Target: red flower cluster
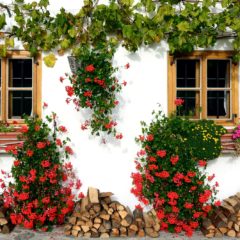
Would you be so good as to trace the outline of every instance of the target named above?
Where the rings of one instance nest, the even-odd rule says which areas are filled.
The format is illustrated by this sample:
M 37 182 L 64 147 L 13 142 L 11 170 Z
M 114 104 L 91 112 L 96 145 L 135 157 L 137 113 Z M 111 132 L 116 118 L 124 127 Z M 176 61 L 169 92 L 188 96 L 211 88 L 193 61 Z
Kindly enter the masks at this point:
M 93 64 L 89 64 L 91 65 L 86 66 L 85 69 L 86 72 L 93 72 L 95 70 L 95 66 L 94 68 Z
M 12 223 L 17 224 L 29 229 L 36 228 L 47 230 L 51 225 L 62 224 L 66 215 L 73 210 L 74 204 L 74 196 L 72 192 L 72 188 L 79 190 L 82 183 L 78 180 L 73 172 L 71 163 L 63 163 L 63 158 L 68 158 L 67 154 L 63 155 L 62 148 L 69 154 L 73 154 L 73 150 L 65 144 L 70 140 L 57 138 L 56 141 L 48 139 L 55 139 L 57 132 L 66 132 L 66 128 L 62 126 L 58 128 L 55 121 L 56 115 L 46 118 L 49 120 L 48 124 L 53 124 L 53 132 L 43 120 L 32 118 L 26 118 L 25 120 L 28 126 L 24 129 L 31 129 L 31 131 L 24 131 L 23 134 L 24 143 L 20 145 L 7 147 L 6 151 L 14 156 L 15 160 L 12 169 L 12 176 L 2 171 L 5 176 L 13 177 L 14 181 L 11 185 L 6 184 L 2 182 L 1 187 L 3 188 L 4 202 L 4 206 L 11 209 L 10 219 Z
M 183 105 L 184 101 L 184 99 L 178 98 L 177 98 L 174 103 L 175 103 L 176 106 L 180 106 Z

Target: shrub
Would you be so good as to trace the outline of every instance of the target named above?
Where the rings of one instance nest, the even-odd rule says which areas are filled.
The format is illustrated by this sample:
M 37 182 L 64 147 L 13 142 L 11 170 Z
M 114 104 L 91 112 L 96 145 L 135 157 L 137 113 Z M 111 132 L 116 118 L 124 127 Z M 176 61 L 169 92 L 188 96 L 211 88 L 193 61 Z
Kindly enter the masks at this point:
M 12 223 L 22 225 L 26 228 L 42 228 L 44 231 L 50 229 L 52 225 L 64 223 L 65 215 L 72 211 L 74 204 L 74 195 L 72 191 L 73 185 L 79 189 L 82 183 L 77 179 L 72 171 L 72 166 L 70 162 L 65 162 L 73 152 L 71 148 L 67 144 L 71 140 L 67 138 L 62 140 L 57 136 L 67 131 L 64 126 L 57 126 L 55 113 L 51 117 L 47 117 L 47 123 L 38 118 L 25 118 L 26 125 L 22 126 L 21 130 L 23 143 L 16 145 L 7 147 L 6 152 L 10 153 L 15 159 L 11 171 L 14 182 L 7 183 L 4 192 L 4 206 L 13 210 L 10 216 Z M 5 178 L 10 175 L 5 173 Z M 52 128 L 48 127 L 51 123 Z
M 158 218 L 161 219 L 161 229 L 177 233 L 183 231 L 190 237 L 194 229 L 198 227 L 201 220 L 210 211 L 215 200 L 216 186 L 211 187 L 208 183 L 215 176 L 207 176 L 204 170 L 206 167 L 207 163 L 204 159 L 209 159 L 210 154 L 203 154 L 204 158 L 197 158 L 201 155 L 197 152 L 202 150 L 202 144 L 209 144 L 203 140 L 205 139 L 205 130 L 210 129 L 220 129 L 211 122 L 208 123 L 204 121 L 195 122 L 185 118 L 177 116 L 173 114 L 169 117 L 164 116 L 160 111 L 153 114 L 154 118 L 149 126 L 144 122 L 141 123 L 142 127 L 142 134 L 136 139 L 137 143 L 141 146 L 141 150 L 137 153 L 136 164 L 137 173 L 132 173 L 133 185 L 134 185 L 131 191 L 141 202 L 147 205 L 152 204 L 157 213 Z M 192 137 L 191 134 L 195 134 L 200 127 L 199 135 Z M 214 133 L 209 139 L 219 136 L 220 134 Z M 202 138 L 199 141 L 198 137 Z

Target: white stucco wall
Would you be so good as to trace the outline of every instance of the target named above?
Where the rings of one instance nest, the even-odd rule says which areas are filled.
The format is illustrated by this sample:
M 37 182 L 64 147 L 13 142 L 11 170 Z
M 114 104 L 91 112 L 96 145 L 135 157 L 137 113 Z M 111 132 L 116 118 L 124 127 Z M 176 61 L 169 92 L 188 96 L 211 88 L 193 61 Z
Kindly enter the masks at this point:
M 64 87 L 68 83 L 60 84 L 59 77 L 70 71 L 66 56 L 59 57 L 54 68 L 48 68 L 43 65 L 42 80 L 42 102 L 46 102 L 49 106 L 44 115 L 52 111 L 56 112 L 59 117 L 61 124 L 67 127 L 69 136 L 72 141 L 75 153 L 71 160 L 75 169 L 83 184 L 82 190 L 85 194 L 89 186 L 97 187 L 102 191 L 112 191 L 117 199 L 124 204 L 128 205 L 133 208 L 137 203 L 135 198 L 130 192 L 131 186 L 131 172 L 134 171 L 134 159 L 139 148 L 136 144 L 134 138 L 141 134 L 140 123 L 142 120 L 150 122 L 152 110 L 157 108 L 157 103 L 160 103 L 165 114 L 167 110 L 167 44 L 163 42 L 162 43 L 148 48 L 144 47 L 140 48 L 136 53 L 129 53 L 123 48 L 119 48 L 114 58 L 114 64 L 118 66 L 123 66 L 127 63 L 130 63 L 130 67 L 127 71 L 122 68 L 119 74 L 120 81 L 127 80 L 127 86 L 123 90 L 120 100 L 118 115 L 119 130 L 123 133 L 123 139 L 120 141 L 110 141 L 106 144 L 101 144 L 101 139 L 91 137 L 90 132 L 81 130 L 80 127 L 84 117 L 82 112 L 76 112 L 73 105 L 67 105 L 65 101 L 67 95 Z M 211 162 L 207 170 L 210 174 L 216 173 L 216 180 L 220 185 L 218 197 L 222 199 L 240 190 L 240 159 L 232 156 L 223 156 Z M 80 8 L 82 1 L 71 1 L 61 0 L 59 1 L 51 0 L 51 10 L 56 11 L 62 6 L 68 9 L 75 10 Z M 7 155 L 0 156 L 0 169 L 10 170 L 12 161 Z M 230 50 L 230 44 L 226 41 L 219 41 L 214 48 L 216 50 Z

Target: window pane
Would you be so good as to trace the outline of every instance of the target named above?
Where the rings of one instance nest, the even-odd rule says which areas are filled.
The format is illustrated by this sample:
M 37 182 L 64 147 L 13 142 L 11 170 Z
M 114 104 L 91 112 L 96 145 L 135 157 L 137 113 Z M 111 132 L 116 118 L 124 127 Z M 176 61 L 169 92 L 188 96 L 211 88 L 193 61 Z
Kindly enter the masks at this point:
M 21 118 L 23 114 L 26 114 L 30 116 L 32 113 L 32 91 L 9 91 L 8 108 L 8 118 L 10 119 Z
M 181 60 L 177 60 L 177 87 L 199 87 L 200 72 L 199 69 L 199 60 L 185 60 L 179 59 Z
M 207 114 L 209 117 L 213 117 L 217 118 L 221 117 L 230 118 L 230 92 L 228 91 L 208 91 L 207 96 Z
M 193 116 L 197 118 L 199 118 L 200 114 L 199 112 L 200 100 L 200 96 L 199 91 L 177 91 L 177 98 L 180 98 L 184 100 L 183 106 L 177 108 L 177 114 L 183 116 L 181 115 L 189 116 Z
M 32 87 L 32 59 L 10 59 L 9 62 L 9 87 Z
M 219 88 L 225 88 L 230 86 L 230 60 L 208 60 L 207 63 L 207 83 L 208 87 Z

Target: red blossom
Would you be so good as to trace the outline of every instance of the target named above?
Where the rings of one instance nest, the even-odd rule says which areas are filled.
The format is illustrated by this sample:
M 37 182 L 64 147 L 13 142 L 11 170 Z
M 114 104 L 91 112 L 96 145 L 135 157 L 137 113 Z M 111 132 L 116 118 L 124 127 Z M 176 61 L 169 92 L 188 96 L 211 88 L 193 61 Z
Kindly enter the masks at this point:
M 174 102 L 176 106 L 180 106 L 183 105 L 184 101 L 184 99 L 178 98 L 174 101 Z
M 193 204 L 191 203 L 186 202 L 184 205 L 185 208 L 188 209 L 192 209 L 193 208 Z
M 67 128 L 64 126 L 59 126 L 58 130 L 61 132 L 67 132 Z
M 69 97 L 73 96 L 74 94 L 74 88 L 70 86 L 66 86 L 65 89 Z
M 127 69 L 131 66 L 130 65 L 128 62 L 124 67 Z
M 146 138 L 147 140 L 148 141 L 153 141 L 154 139 L 154 135 L 153 134 L 149 134 L 149 136 L 148 134 Z
M 37 148 L 40 149 L 42 149 L 46 147 L 46 142 L 38 142 L 37 144 Z
M 207 162 L 203 160 L 199 160 L 198 163 L 199 166 L 202 167 L 206 166 L 207 164 Z
M 47 204 L 50 203 L 50 197 L 46 196 L 48 197 L 45 197 L 41 200 L 43 204 Z
M 175 156 L 171 156 L 170 160 L 173 166 L 174 165 L 179 161 L 179 156 L 177 155 Z
M 71 155 L 75 154 L 74 153 L 71 147 L 70 146 L 66 146 L 65 148 L 65 152 L 66 152 Z
M 35 126 L 35 131 L 39 131 L 40 130 L 40 126 L 38 125 Z
M 29 132 L 28 131 L 28 126 L 24 125 L 23 125 L 20 130 L 20 132 L 25 133 Z
M 59 79 L 59 80 L 62 84 L 63 82 L 65 79 L 65 78 L 61 76 Z
M 86 65 L 85 70 L 87 72 L 92 72 L 96 69 L 95 68 L 93 64 L 91 64 L 87 66 Z
M 135 205 L 135 209 L 137 209 L 141 211 L 143 211 L 143 207 L 139 204 L 137 205 Z
M 157 212 L 157 216 L 159 220 L 162 220 L 165 216 L 165 215 L 163 210 L 158 210 Z
M 178 199 L 179 197 L 179 195 L 175 192 L 168 192 L 167 196 L 169 197 L 167 198 L 174 199 Z
M 48 106 L 48 105 L 45 101 L 43 104 L 43 108 L 47 108 Z
M 15 168 L 16 167 L 20 165 L 20 161 L 19 160 L 15 160 L 14 163 Z
M 219 200 L 217 201 L 216 202 L 215 200 L 214 205 L 218 207 L 221 206 L 221 201 Z
M 49 167 L 51 165 L 49 161 L 48 160 L 44 160 L 41 162 L 41 166 L 45 168 Z
M 28 157 L 32 157 L 34 153 L 32 150 L 27 150 L 26 154 Z
M 154 175 L 160 178 L 168 178 L 170 176 L 169 172 L 164 170 L 164 171 L 154 173 L 156 174 Z
M 212 181 L 215 177 L 215 174 L 214 174 L 210 176 L 208 176 L 208 181 Z
M 84 94 L 85 97 L 92 97 L 92 91 L 85 91 Z
M 115 138 L 116 136 L 116 139 L 122 139 L 123 137 L 122 133 L 117 133 L 119 134 L 116 134 Z
M 58 139 L 57 137 L 56 141 L 56 145 L 60 146 L 61 147 L 62 147 L 62 143 L 61 139 Z
M 162 158 L 166 156 L 166 150 L 158 150 L 156 153 L 158 156 Z

